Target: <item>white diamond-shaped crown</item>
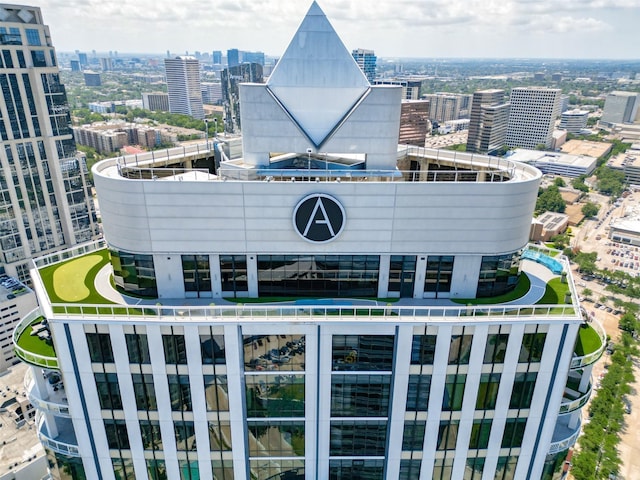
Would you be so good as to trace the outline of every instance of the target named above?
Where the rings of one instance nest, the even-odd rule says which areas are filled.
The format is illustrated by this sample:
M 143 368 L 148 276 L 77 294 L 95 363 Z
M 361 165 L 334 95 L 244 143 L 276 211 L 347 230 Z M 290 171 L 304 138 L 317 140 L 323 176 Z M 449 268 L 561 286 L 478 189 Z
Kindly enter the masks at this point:
M 316 146 L 320 145 L 360 99 L 370 88 L 369 82 L 353 58 L 340 39 L 318 4 L 314 1 L 289 45 L 267 82 L 267 86 Z

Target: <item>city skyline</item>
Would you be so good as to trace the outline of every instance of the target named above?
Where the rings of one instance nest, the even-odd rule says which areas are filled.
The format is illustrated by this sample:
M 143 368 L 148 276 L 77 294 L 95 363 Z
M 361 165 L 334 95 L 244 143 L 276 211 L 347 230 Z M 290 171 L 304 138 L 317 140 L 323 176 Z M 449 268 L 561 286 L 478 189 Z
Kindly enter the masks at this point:
M 335 27 L 349 49 L 360 48 L 373 49 L 379 57 L 539 58 L 576 58 L 631 59 L 638 57 L 635 45 L 635 27 L 640 19 L 640 0 L 603 0 L 586 2 L 582 0 L 532 2 L 527 0 L 446 2 L 438 0 L 417 2 L 382 0 L 371 10 L 366 9 L 363 2 L 345 2 L 341 0 L 322 0 L 320 6 L 332 17 Z M 209 12 L 192 0 L 179 2 L 141 0 L 136 2 L 43 0 L 39 5 L 56 41 L 58 51 L 107 51 L 151 53 L 224 50 L 230 48 L 259 49 L 270 55 L 277 55 L 290 40 L 290 33 L 311 3 L 289 0 L 259 2 L 244 0 L 218 2 Z

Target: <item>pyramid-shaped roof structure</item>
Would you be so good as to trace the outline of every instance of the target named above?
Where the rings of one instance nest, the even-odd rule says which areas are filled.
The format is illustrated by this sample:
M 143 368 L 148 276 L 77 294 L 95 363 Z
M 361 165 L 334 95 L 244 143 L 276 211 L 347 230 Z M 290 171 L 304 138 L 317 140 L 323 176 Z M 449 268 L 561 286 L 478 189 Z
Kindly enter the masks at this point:
M 340 39 L 318 4 L 314 1 L 289 45 L 267 82 L 267 86 L 314 144 L 318 147 L 370 88 L 369 82 L 353 58 Z

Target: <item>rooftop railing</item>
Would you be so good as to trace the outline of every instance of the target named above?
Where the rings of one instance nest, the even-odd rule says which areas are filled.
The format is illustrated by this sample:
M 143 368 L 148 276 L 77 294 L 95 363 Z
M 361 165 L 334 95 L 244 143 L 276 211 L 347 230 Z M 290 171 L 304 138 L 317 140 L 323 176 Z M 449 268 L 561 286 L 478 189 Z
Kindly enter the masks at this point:
M 14 330 L 12 338 L 14 350 L 17 356 L 22 360 L 32 365 L 50 369 L 59 369 L 59 365 L 57 357 L 38 353 L 32 349 L 28 349 L 23 346 L 24 342 L 20 342 L 20 337 L 27 329 L 31 327 L 32 323 L 42 316 L 42 311 L 38 308 L 25 315 L 21 320 Z M 39 339 L 36 341 L 45 342 L 45 340 Z
M 588 323 L 597 333 L 600 339 L 600 346 L 594 351 L 582 356 L 576 356 L 572 358 L 570 366 L 571 370 L 581 369 L 596 362 L 602 355 L 607 345 L 606 336 L 606 332 L 600 323 L 596 319 L 591 319 Z

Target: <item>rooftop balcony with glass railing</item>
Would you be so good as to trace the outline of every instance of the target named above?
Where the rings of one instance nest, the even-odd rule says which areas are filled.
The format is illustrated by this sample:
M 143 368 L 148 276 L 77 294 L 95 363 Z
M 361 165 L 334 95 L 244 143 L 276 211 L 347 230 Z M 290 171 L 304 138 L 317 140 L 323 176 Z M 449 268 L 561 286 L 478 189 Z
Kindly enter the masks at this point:
M 32 405 L 39 411 L 50 413 L 57 416 L 66 417 L 70 417 L 69 407 L 64 385 L 59 372 L 51 370 L 29 369 L 25 375 L 24 384 L 25 390 Z M 36 383 L 35 375 L 43 375 L 43 380 L 38 387 Z
M 581 369 L 593 364 L 601 357 L 606 347 L 606 332 L 600 323 L 594 319 L 590 319 L 589 322 L 583 323 L 579 329 L 574 350 L 574 355 L 571 361 L 570 369 L 573 370 Z
M 25 315 L 13 331 L 13 340 L 14 350 L 17 356 L 23 361 L 34 366 L 50 369 L 58 369 L 59 367 L 51 335 L 47 322 L 40 309 L 36 309 Z
M 581 430 L 581 420 L 579 415 L 560 415 L 557 420 L 551 443 L 547 454 L 552 455 L 572 447 L 579 435 Z
M 75 433 L 71 419 L 57 417 L 51 416 L 47 417 L 41 411 L 36 416 L 37 433 L 40 440 L 44 447 L 61 454 L 75 457 L 79 457 L 80 453 Z M 51 434 L 47 422 L 53 422 L 57 431 L 56 435 Z

